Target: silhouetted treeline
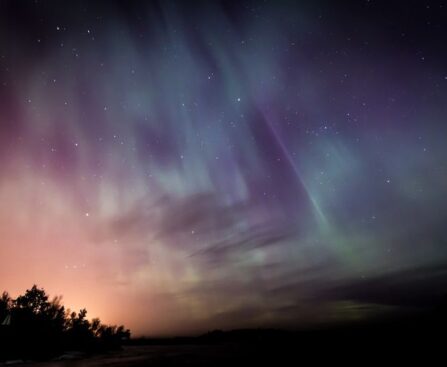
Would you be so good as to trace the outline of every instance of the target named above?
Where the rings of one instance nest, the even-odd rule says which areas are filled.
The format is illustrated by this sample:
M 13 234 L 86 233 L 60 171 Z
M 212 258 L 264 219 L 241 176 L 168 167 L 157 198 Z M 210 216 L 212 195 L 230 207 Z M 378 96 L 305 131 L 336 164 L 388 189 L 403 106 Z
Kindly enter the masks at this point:
M 130 331 L 121 326 L 110 326 L 103 324 L 97 318 L 90 321 L 86 318 L 87 310 L 83 309 L 76 313 L 66 309 L 61 303 L 61 297 L 55 297 L 51 300 L 44 290 L 35 286 L 13 300 L 7 292 L 3 292 L 0 301 L 0 360 L 11 359 L 42 359 L 56 356 L 66 351 L 75 351 L 91 352 L 111 349 L 119 347 L 123 341 L 130 338 Z

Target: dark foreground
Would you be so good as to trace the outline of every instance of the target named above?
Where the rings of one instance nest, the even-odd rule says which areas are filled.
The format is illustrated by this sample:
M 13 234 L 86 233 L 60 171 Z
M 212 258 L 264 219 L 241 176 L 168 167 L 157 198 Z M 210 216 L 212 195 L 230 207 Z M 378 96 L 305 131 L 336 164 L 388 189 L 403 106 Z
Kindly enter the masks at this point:
M 157 366 L 205 366 L 216 361 L 218 366 L 231 362 L 234 347 L 225 345 L 151 345 L 149 346 L 125 346 L 122 350 L 111 352 L 106 354 L 73 360 L 50 361 L 38 363 L 18 363 L 13 365 L 17 366 L 50 367 L 95 367 L 104 366 L 117 367 Z
M 395 330 L 385 328 L 342 331 L 338 330 L 291 333 L 276 331 L 241 331 L 213 334 L 203 338 L 154 339 L 134 340 L 134 345 L 126 345 L 120 350 L 89 356 L 69 352 L 55 360 L 40 362 L 11 361 L 0 363 L 2 367 L 8 365 L 38 367 L 88 367 L 107 366 L 111 367 L 206 366 L 262 366 L 314 365 L 320 362 L 360 365 L 375 363 L 382 365 L 391 363 L 416 362 L 426 365 L 445 357 L 445 327 L 439 328 L 412 328 Z

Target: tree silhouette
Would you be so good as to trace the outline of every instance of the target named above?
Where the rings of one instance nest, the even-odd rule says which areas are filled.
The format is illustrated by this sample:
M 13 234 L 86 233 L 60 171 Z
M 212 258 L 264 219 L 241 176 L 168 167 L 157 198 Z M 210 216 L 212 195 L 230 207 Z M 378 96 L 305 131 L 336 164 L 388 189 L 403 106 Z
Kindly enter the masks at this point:
M 15 300 L 15 304 L 18 309 L 25 310 L 34 314 L 34 315 L 43 314 L 46 312 L 50 305 L 48 301 L 48 297 L 43 289 L 39 289 L 35 284 L 30 290 L 26 290 L 25 295 L 19 297 Z
M 90 322 L 87 318 L 87 309 L 81 309 L 78 313 L 67 311 L 61 301 L 61 297 L 55 297 L 50 301 L 44 289 L 34 286 L 15 299 L 11 299 L 8 293 L 4 292 L 0 299 L 0 353 L 0 359 L 13 358 L 23 358 L 42 359 L 59 354 L 66 350 L 77 350 L 91 352 L 98 350 L 104 350 L 119 347 L 122 341 L 130 338 L 130 331 L 122 327 L 103 325 L 97 317 Z
M 7 292 L 3 292 L 1 297 L 0 300 L 0 326 L 1 324 L 5 323 L 4 327 L 9 321 L 6 319 L 8 315 L 9 317 L 9 313 L 12 301 Z

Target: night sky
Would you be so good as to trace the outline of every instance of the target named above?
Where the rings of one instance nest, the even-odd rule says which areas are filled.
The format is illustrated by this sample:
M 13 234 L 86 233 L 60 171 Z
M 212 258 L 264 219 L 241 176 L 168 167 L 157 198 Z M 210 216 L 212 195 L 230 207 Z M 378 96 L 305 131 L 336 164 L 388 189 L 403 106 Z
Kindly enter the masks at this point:
M 0 291 L 8 290 L 14 297 L 36 283 L 53 295 L 63 295 L 65 305 L 77 309 L 86 306 L 90 317 L 99 316 L 104 322 L 125 324 L 137 335 L 167 335 L 246 327 L 300 327 L 368 319 L 390 313 L 404 313 L 434 306 L 447 286 L 447 4 L 440 1 L 159 1 L 0 1 Z

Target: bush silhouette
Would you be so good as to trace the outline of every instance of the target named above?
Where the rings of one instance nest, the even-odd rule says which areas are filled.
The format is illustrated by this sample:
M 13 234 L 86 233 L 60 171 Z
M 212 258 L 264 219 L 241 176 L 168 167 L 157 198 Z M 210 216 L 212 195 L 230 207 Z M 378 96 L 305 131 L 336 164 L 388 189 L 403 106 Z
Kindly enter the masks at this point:
M 0 359 L 18 358 L 27 359 L 43 359 L 58 355 L 67 350 L 75 350 L 87 352 L 91 352 L 119 347 L 122 341 L 130 338 L 130 331 L 122 327 L 103 325 L 97 317 L 90 322 L 87 318 L 87 310 L 83 309 L 76 313 L 65 309 L 61 302 L 61 297 L 54 297 L 51 301 L 45 291 L 35 285 L 15 299 L 11 298 L 7 292 L 3 293 L 0 299 L 0 346 Z

